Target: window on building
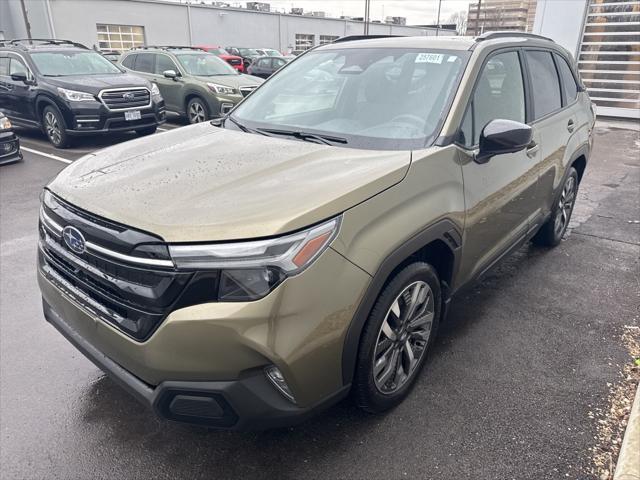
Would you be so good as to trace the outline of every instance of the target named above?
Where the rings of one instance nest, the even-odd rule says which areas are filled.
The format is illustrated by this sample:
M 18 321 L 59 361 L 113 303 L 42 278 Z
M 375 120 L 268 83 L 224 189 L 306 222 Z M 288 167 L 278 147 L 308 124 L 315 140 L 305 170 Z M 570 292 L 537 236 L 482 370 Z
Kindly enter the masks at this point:
M 8 76 L 9 74 L 9 58 L 7 57 L 0 57 L 0 76 Z
M 304 51 L 314 47 L 315 35 L 311 34 L 295 34 L 295 50 L 299 50 Z
M 565 99 L 567 104 L 573 102 L 577 96 L 577 85 L 571 69 L 564 58 L 556 54 L 554 55 L 559 72 L 563 82 L 563 87 L 565 95 Z
M 337 36 L 325 35 L 320 35 L 319 40 L 319 44 L 322 45 L 334 42 L 336 40 L 340 37 Z
M 162 75 L 164 71 L 171 70 L 177 72 L 179 71 L 177 67 L 171 58 L 165 55 L 159 54 L 156 59 L 155 74 Z
M 145 34 L 143 26 L 134 26 L 105 24 L 97 24 L 98 40 L 98 45 L 101 50 L 109 50 L 126 51 L 136 47 L 143 46 L 145 42 Z
M 486 64 L 478 80 L 472 100 L 467 111 L 461 127 L 461 136 L 460 141 L 467 146 L 472 146 L 479 143 L 479 138 L 483 128 L 491 121 L 495 119 L 505 119 L 525 123 L 525 101 L 523 80 L 519 57 L 517 52 L 507 52 L 493 56 Z
M 534 113 L 535 119 L 540 118 L 561 108 L 561 96 L 559 80 L 557 71 L 553 61 L 551 52 L 545 51 L 526 51 L 527 60 L 531 77 L 532 90 Z

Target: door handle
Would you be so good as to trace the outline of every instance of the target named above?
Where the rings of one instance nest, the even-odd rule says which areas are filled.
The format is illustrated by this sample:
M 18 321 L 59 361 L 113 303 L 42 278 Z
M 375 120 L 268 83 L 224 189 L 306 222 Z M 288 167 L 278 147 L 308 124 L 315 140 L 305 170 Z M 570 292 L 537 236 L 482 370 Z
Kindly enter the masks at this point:
M 526 151 L 527 156 L 531 158 L 535 156 L 539 150 L 539 145 L 534 141 L 533 141 L 527 146 Z
M 573 132 L 575 128 L 575 124 L 573 120 L 571 118 L 568 122 L 567 126 L 567 130 L 571 133 Z

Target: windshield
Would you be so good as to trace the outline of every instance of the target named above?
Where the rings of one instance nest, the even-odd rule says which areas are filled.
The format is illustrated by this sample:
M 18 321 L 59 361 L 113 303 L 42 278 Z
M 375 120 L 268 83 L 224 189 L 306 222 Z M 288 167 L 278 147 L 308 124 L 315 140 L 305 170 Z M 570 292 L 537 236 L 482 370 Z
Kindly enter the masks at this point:
M 177 54 L 176 57 L 188 74 L 196 76 L 236 75 L 238 75 L 237 71 L 223 60 L 212 54 L 206 53 L 190 53 L 188 54 Z
M 265 52 L 267 56 L 271 56 L 274 57 L 282 55 L 278 52 L 278 51 L 270 49 L 267 49 L 263 51 Z
M 207 51 L 216 55 L 229 55 L 229 53 L 225 50 L 221 48 L 212 48 L 214 49 L 210 49 Z
M 321 50 L 310 52 L 282 69 L 234 110 L 233 118 L 253 129 L 289 130 L 341 137 L 348 147 L 378 149 L 406 149 L 423 148 L 436 138 L 438 128 L 445 116 L 469 55 L 467 51 L 458 51 L 386 48 L 382 49 L 359 49 Z
M 31 54 L 31 58 L 42 75 L 47 76 L 97 75 L 102 74 L 118 74 L 123 72 L 105 57 L 93 51 L 57 51 L 55 52 L 36 52 Z

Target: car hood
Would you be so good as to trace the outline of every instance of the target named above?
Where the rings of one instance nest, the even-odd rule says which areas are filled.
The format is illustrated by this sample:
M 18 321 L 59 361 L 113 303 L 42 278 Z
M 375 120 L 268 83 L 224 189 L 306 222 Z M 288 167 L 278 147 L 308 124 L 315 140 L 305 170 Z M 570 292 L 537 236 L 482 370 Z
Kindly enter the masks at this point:
M 103 89 L 114 88 L 139 87 L 145 87 L 150 88 L 150 83 L 145 79 L 133 74 L 125 73 L 121 74 L 95 75 L 78 75 L 59 77 L 48 77 L 48 82 L 56 86 L 72 90 L 80 91 L 96 95 Z
M 266 237 L 294 231 L 338 214 L 401 181 L 409 168 L 411 155 L 408 151 L 398 152 L 351 149 L 225 130 L 204 123 L 120 144 L 82 158 L 67 167 L 47 187 L 66 201 L 99 216 L 158 235 L 168 242 L 213 241 Z
M 237 88 L 245 86 L 254 86 L 259 85 L 264 82 L 264 79 L 246 74 L 239 74 L 237 75 L 227 75 L 205 76 L 196 76 L 197 79 L 204 82 L 209 82 L 231 87 Z

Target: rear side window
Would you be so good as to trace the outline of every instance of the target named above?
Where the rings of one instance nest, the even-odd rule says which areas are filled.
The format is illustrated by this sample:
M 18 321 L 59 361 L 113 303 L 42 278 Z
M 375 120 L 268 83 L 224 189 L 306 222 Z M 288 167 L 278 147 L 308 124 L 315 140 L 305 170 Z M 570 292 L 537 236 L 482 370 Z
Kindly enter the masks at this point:
M 493 119 L 505 119 L 525 123 L 525 107 L 524 84 L 518 52 L 506 52 L 492 56 L 485 65 L 478 79 L 473 96 L 462 123 L 460 141 L 467 146 L 472 146 L 478 144 L 483 127 Z
M 155 55 L 151 53 L 141 53 L 137 55 L 134 70 L 141 72 L 148 73 L 154 73 Z
M 562 107 L 559 79 L 553 60 L 551 52 L 545 51 L 526 51 L 527 60 L 531 77 L 534 114 L 535 119 L 538 119 L 557 110 Z
M 155 70 L 155 74 L 162 75 L 164 71 L 171 70 L 178 72 L 178 69 L 173 61 L 168 56 L 164 55 L 157 55 Z
M 132 55 L 128 55 L 122 62 L 122 65 L 130 69 L 134 69 L 136 54 L 130 54 Z
M 556 54 L 554 55 L 559 72 L 563 82 L 563 87 L 565 95 L 566 104 L 572 103 L 577 96 L 577 91 L 578 91 L 576 82 L 570 67 L 564 58 Z

